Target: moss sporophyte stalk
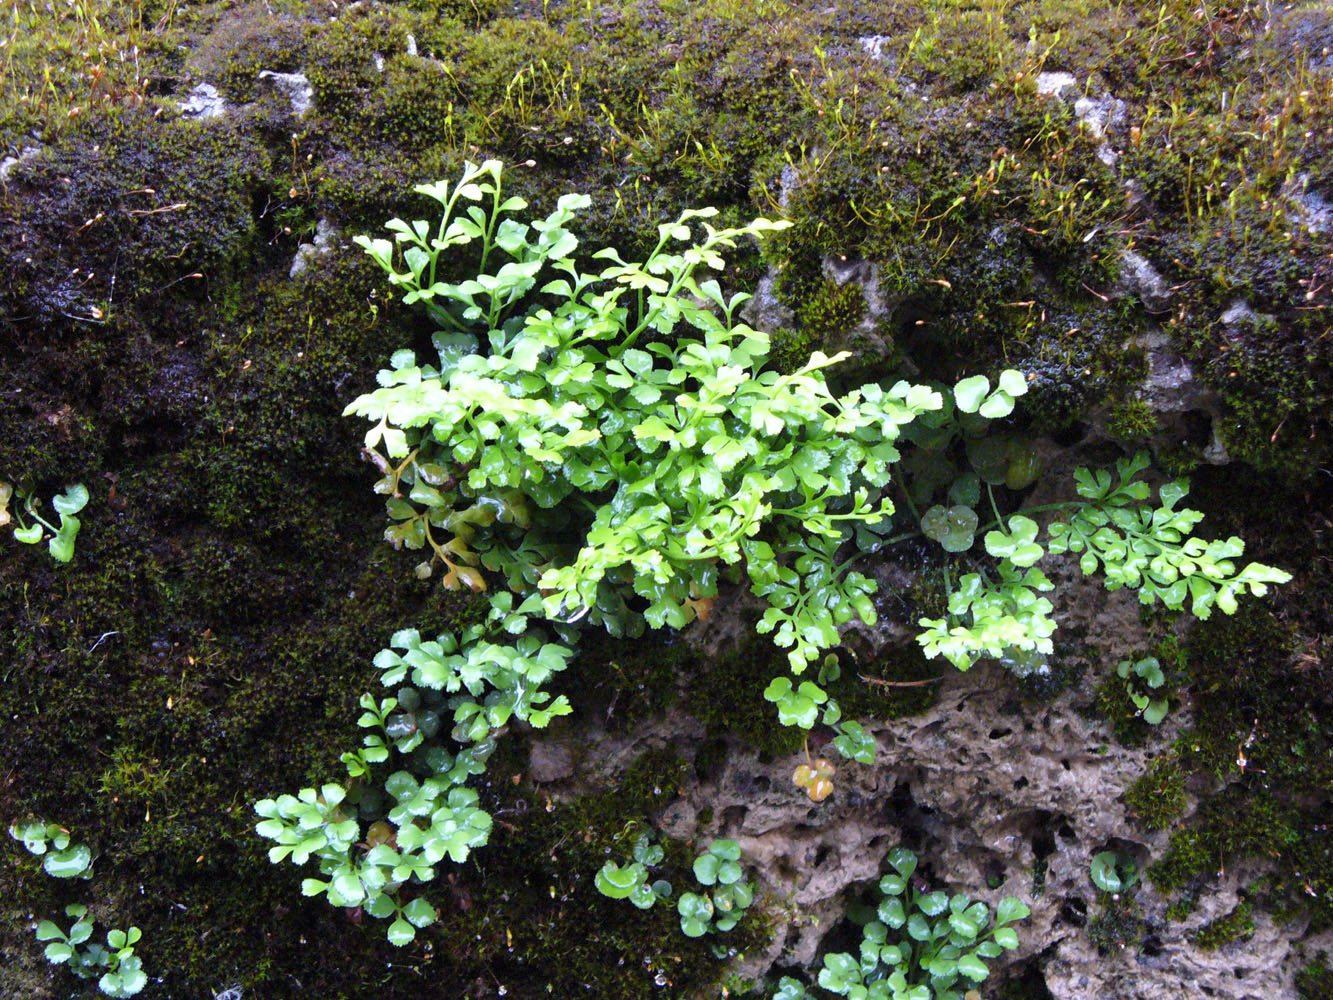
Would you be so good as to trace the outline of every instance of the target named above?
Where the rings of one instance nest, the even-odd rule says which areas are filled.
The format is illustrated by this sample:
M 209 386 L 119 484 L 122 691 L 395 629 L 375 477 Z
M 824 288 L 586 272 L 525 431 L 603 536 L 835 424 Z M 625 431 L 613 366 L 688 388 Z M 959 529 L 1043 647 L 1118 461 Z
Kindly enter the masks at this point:
M 1239 566 L 1242 540 L 1207 541 L 1190 534 L 1203 515 L 1179 506 L 1189 487 L 1182 479 L 1161 485 L 1154 506 L 1143 455 L 1118 460 L 1114 471 L 1078 469 L 1071 499 L 1025 509 L 1021 496 L 1041 471 L 1032 445 L 1002 426 L 1030 385 L 1019 370 L 971 375 L 952 385 L 897 380 L 835 392 L 827 375 L 849 355 L 817 352 L 782 372 L 769 368 L 770 336 L 739 318 L 745 293 L 725 294 L 718 280 L 728 250 L 786 229 L 790 223 L 765 219 L 714 229 L 715 209 L 693 209 L 657 227 L 658 242 L 643 260 L 627 260 L 612 247 L 585 254 L 572 226 L 590 198 L 566 193 L 546 216 L 522 219 L 528 202 L 504 193 L 501 163 L 466 164 L 462 178 L 415 189 L 441 206 L 438 220 L 389 221 L 390 238 L 356 238 L 407 304 L 421 307 L 435 326 L 429 358 L 404 348 L 345 412 L 370 420 L 364 453 L 382 474 L 373 489 L 386 498 L 389 543 L 422 554 L 416 575 L 489 596 L 487 621 L 431 639 L 404 629 L 375 660 L 392 697 L 362 696 L 363 746 L 344 755 L 347 779 L 258 803 L 273 860 L 318 861 L 323 878 L 306 879 L 303 891 L 390 921 L 389 940 L 404 945 L 436 917 L 424 889 L 446 857 L 457 863 L 488 841 L 492 822 L 468 780 L 484 771 L 498 739 L 514 724 L 543 727 L 573 706 L 542 688 L 571 662 L 580 630 L 599 626 L 615 637 L 637 637 L 648 627 L 680 629 L 709 614 L 723 588 L 745 586 L 766 605 L 756 629 L 774 638 L 796 676 L 838 644 L 842 625 L 877 622 L 876 581 L 852 568 L 862 557 L 923 536 L 966 565 L 938 616 L 919 620 L 921 649 L 966 670 L 984 656 L 1030 670 L 1053 652 L 1052 584 L 1037 563 L 1068 552 L 1107 585 L 1203 618 L 1290 577 L 1257 562 Z M 779 675 L 761 692 L 785 726 L 831 728 L 839 755 L 872 762 L 874 739 L 827 694 L 828 663 L 815 679 Z M 601 873 L 598 883 L 645 906 L 659 897 L 640 862 Z M 814 758 L 794 779 L 817 802 L 832 793 L 833 766 Z M 679 901 L 686 933 L 711 926 L 696 898 L 719 910 L 715 893 Z M 979 934 L 985 921 L 964 904 L 949 915 Z M 985 970 L 960 956 L 954 966 L 966 977 Z

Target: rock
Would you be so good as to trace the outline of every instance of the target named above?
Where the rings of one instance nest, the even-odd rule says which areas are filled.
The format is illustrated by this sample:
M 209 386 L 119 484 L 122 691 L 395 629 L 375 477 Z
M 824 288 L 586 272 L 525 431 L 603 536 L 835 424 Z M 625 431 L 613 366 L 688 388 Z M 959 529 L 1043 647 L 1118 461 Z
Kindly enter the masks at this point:
M 569 749 L 561 745 L 543 740 L 537 740 L 532 743 L 528 766 L 528 775 L 534 783 L 547 784 L 562 781 L 572 776 L 575 770 L 573 756 Z
M 41 147 L 34 146 L 22 148 L 17 156 L 6 156 L 0 163 L 0 184 L 7 184 L 14 170 L 36 157 L 41 152 Z
M 884 35 L 870 35 L 856 38 L 858 43 L 870 59 L 880 62 L 884 57 L 884 46 L 892 40 L 892 36 Z
M 1077 92 L 1078 86 L 1077 80 L 1072 73 L 1064 72 L 1042 72 L 1036 78 L 1036 85 L 1038 93 L 1044 95 L 1052 95 L 1063 100 L 1068 99 L 1072 94 Z
M 1190 363 L 1172 347 L 1168 336 L 1160 331 L 1153 331 L 1141 340 L 1147 357 L 1149 372 L 1143 388 L 1143 397 L 1155 414 L 1175 414 L 1212 409 L 1216 400 L 1211 390 L 1199 379 Z
M 1074 109 L 1077 120 L 1097 138 L 1104 138 L 1111 129 L 1117 128 L 1124 123 L 1126 111 L 1125 103 L 1108 95 L 1095 99 L 1080 96 L 1075 102 Z M 1098 159 L 1108 166 L 1114 166 L 1119 159 L 1119 155 L 1106 141 L 1098 147 Z
M 1126 106 L 1124 101 L 1106 95 L 1097 99 L 1081 97 L 1076 100 L 1074 106 L 1076 118 L 1097 137 L 1103 137 L 1109 129 L 1119 127 L 1125 120 Z
M 261 84 L 266 84 L 287 97 L 290 103 L 293 115 L 299 118 L 305 115 L 313 103 L 313 89 L 304 73 L 282 73 L 265 70 L 257 74 Z
M 1292 182 L 1286 185 L 1283 192 L 1293 205 L 1293 217 L 1313 234 L 1327 234 L 1333 231 L 1333 204 L 1315 191 L 1310 189 L 1310 176 L 1303 172 Z
M 182 117 L 190 119 L 209 119 L 219 117 L 225 113 L 227 104 L 214 85 L 202 83 L 195 86 L 184 101 L 179 106 Z
M 1211 440 L 1200 455 L 1204 461 L 1212 465 L 1223 465 L 1230 464 L 1231 459 L 1219 435 L 1217 421 L 1213 421 Z
M 294 278 L 305 272 L 310 265 L 319 257 L 327 255 L 335 245 L 339 232 L 335 225 L 329 219 L 320 219 L 317 224 L 316 232 L 313 242 L 300 245 L 290 267 L 289 277 Z
M 751 298 L 742 306 L 741 315 L 745 322 L 754 328 L 771 333 L 780 329 L 791 327 L 795 321 L 794 312 L 779 300 L 774 290 L 776 285 L 776 273 L 771 269 L 760 278 Z
M 1124 250 L 1121 256 L 1123 266 L 1120 275 L 1120 292 L 1136 295 L 1149 312 L 1159 313 L 1164 312 L 1169 308 L 1172 292 L 1164 279 L 1151 263 L 1143 256 L 1132 250 Z

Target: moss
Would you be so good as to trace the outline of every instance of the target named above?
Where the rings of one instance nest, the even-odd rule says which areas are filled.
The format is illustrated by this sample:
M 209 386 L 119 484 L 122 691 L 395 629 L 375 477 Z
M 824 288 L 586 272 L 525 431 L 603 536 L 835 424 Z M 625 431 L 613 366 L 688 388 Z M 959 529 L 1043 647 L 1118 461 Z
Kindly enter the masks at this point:
M 782 328 L 773 332 L 771 336 L 771 348 L 767 366 L 783 373 L 791 373 L 796 371 L 808 362 L 813 351 L 818 348 L 818 341 L 807 331 Z
M 808 301 L 801 302 L 797 308 L 797 317 L 804 331 L 819 343 L 825 343 L 832 337 L 844 336 L 860 323 L 866 308 L 865 297 L 861 287 L 854 282 L 847 282 L 841 285 L 825 281 Z
M 1146 773 L 1136 780 L 1125 793 L 1124 802 L 1144 829 L 1155 830 L 1165 829 L 1185 811 L 1186 803 L 1184 775 L 1175 759 L 1169 757 L 1155 761 Z
M 94 493 L 74 564 L 58 569 L 39 551 L 7 547 L 0 573 L 1 704 L 13 777 L 4 801 L 75 824 L 103 853 L 90 902 L 141 924 L 165 993 L 188 996 L 233 981 L 265 996 L 400 997 L 417 988 L 378 933 L 300 896 L 298 871 L 268 865 L 247 802 L 336 772 L 355 696 L 374 680 L 367 659 L 396 626 L 439 629 L 477 612 L 410 576 L 411 559 L 380 544 L 381 507 L 354 461 L 359 430 L 337 412 L 391 350 L 424 332 L 378 290 L 379 277 L 340 247 L 295 282 L 286 276 L 292 253 L 321 217 L 355 233 L 411 208 L 410 184 L 452 173 L 463 157 L 534 158 L 517 183 L 536 206 L 572 188 L 593 194 L 584 243 L 638 252 L 661 217 L 711 202 L 729 219 L 784 210 L 796 224 L 772 245 L 787 301 L 807 309 L 784 351 L 791 360 L 862 317 L 852 291 L 829 292 L 821 260 L 838 253 L 874 261 L 884 301 L 897 303 L 874 378 L 907 363 L 929 378 L 1012 363 L 1036 376 L 1022 412 L 1042 430 L 1076 428 L 1092 404 L 1126 399 L 1143 365 L 1120 347 L 1146 321 L 1134 303 L 1106 309 L 1119 251 L 1131 230 L 1178 292 L 1168 321 L 1178 346 L 1225 400 L 1224 439 L 1233 456 L 1296 478 L 1328 462 L 1329 346 L 1322 245 L 1288 218 L 1284 179 L 1308 171 L 1315 191 L 1332 175 L 1326 81 L 1289 59 L 1290 43 L 1238 8 L 1200 20 L 1186 1 L 1109 7 L 1080 0 L 961 12 L 947 3 L 797 5 L 714 0 L 692 5 L 519 5 L 443 0 L 329 9 L 298 0 L 243 5 L 97 2 L 16 9 L 10 29 L 0 127 L 6 150 L 45 147 L 9 175 L 0 220 L 8 266 L 0 303 L 0 474 L 50 492 L 79 479 Z M 1197 631 L 1189 665 L 1196 726 L 1179 748 L 1182 769 L 1220 775 L 1236 787 L 1177 830 L 1160 873 L 1188 896 L 1237 855 L 1268 859 L 1275 869 L 1253 906 L 1310 904 L 1325 922 L 1330 866 L 1308 789 L 1329 784 L 1327 681 L 1313 638 L 1328 633 L 1312 512 L 1327 506 L 1315 491 L 1278 493 L 1234 464 L 1213 478 L 1209 514 L 1262 546 L 1256 558 L 1302 569 L 1301 596 L 1233 628 L 1220 618 Z M 497 810 L 496 842 L 435 889 L 448 915 L 411 959 L 441 992 L 621 996 L 704 993 L 720 973 L 703 944 L 680 943 L 669 907 L 644 915 L 590 893 L 589 879 L 628 822 L 644 823 L 668 803 L 687 766 L 669 751 L 644 761 L 625 790 L 551 806 L 498 763 L 484 792 Z M 713 733 L 695 768 L 728 751 L 731 730 L 777 754 L 787 746 L 759 692 L 785 665 L 762 644 L 702 665 L 667 643 L 639 643 L 632 658 L 591 643 L 573 669 L 598 721 L 628 727 L 685 697 Z M 1133 210 L 1066 104 L 1037 96 L 1029 83 L 1045 62 L 1124 99 L 1139 135 L 1110 138 L 1161 213 Z M 854 674 L 903 681 L 934 676 L 914 651 L 855 663 L 834 690 L 851 715 L 884 717 L 925 707 L 936 689 L 867 687 Z M 28 914 L 63 902 L 29 864 L 0 873 L 4 947 L 33 970 Z M 300 122 L 255 84 L 259 69 L 306 71 L 316 107 Z M 180 121 L 176 98 L 201 79 L 220 86 L 232 107 L 221 122 Z M 737 288 L 753 284 L 761 259 L 752 249 L 736 255 Z M 1218 319 L 1239 297 L 1261 320 L 1229 327 Z M 869 58 L 856 39 L 887 34 L 883 60 Z M 691 848 L 672 844 L 670 864 L 686 874 Z
M 1131 441 L 1140 440 L 1150 437 L 1156 432 L 1158 427 L 1155 415 L 1147 402 L 1138 398 L 1127 398 L 1112 406 L 1108 420 L 1107 428 L 1114 436 Z
M 1327 954 L 1321 951 L 1317 956 L 1298 972 L 1296 978 L 1296 987 L 1299 1000 L 1328 1000 L 1333 997 L 1333 971 L 1327 964 Z
M 1104 893 L 1098 893 L 1098 912 L 1089 920 L 1087 930 L 1089 938 L 1102 956 L 1137 948 L 1144 936 L 1146 925 L 1133 893 L 1128 892 L 1115 896 Z
M 683 702 L 684 708 L 705 724 L 708 734 L 715 737 L 724 735 L 768 757 L 781 757 L 796 752 L 802 745 L 802 733 L 798 728 L 775 725 L 775 709 L 763 700 L 762 693 L 773 678 L 789 672 L 785 654 L 770 642 L 759 636 L 749 640 L 739 649 L 720 656 L 701 673 L 691 677 Z
M 1216 950 L 1227 944 L 1252 936 L 1255 930 L 1251 905 L 1247 902 L 1241 902 L 1229 913 L 1212 921 L 1192 934 L 1190 939 L 1194 945 L 1205 950 Z
M 1165 912 L 1166 919 L 1175 922 L 1180 922 L 1186 919 L 1195 910 L 1197 903 L 1197 894 L 1187 893 L 1168 906 Z

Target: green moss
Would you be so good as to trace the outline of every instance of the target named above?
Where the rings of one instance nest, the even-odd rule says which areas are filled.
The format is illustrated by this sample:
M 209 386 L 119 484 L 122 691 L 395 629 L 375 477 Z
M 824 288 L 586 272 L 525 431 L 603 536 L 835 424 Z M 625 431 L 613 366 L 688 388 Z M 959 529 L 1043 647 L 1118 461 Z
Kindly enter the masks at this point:
M 1114 436 L 1130 441 L 1141 440 L 1152 436 L 1158 429 L 1157 419 L 1147 401 L 1137 398 L 1127 398 L 1113 405 L 1109 415 L 1107 428 Z
M 850 281 L 840 285 L 832 282 L 824 282 L 809 300 L 800 303 L 797 309 L 797 316 L 805 333 L 820 343 L 826 343 L 831 337 L 844 336 L 860 323 L 866 308 L 864 293 L 858 284 Z
M 813 351 L 819 347 L 819 343 L 812 334 L 803 330 L 794 330 L 782 328 L 773 332 L 771 336 L 771 348 L 767 366 L 783 373 L 795 372 L 808 362 Z
M 1299 1000 L 1328 1000 L 1333 997 L 1333 971 L 1327 964 L 1327 953 L 1321 952 L 1296 974 L 1296 987 Z
M 1203 950 L 1215 950 L 1234 941 L 1252 936 L 1255 930 L 1251 905 L 1247 902 L 1242 902 L 1227 914 L 1212 921 L 1192 934 L 1191 942 Z
M 1187 893 L 1168 906 L 1165 912 L 1166 919 L 1175 922 L 1184 921 L 1195 910 L 1197 903 L 1197 894 Z
M 780 757 L 795 753 L 802 745 L 802 733 L 798 728 L 777 726 L 775 708 L 763 699 L 762 693 L 773 678 L 789 672 L 785 653 L 761 636 L 749 640 L 739 649 L 718 657 L 701 672 L 691 677 L 683 702 L 683 707 L 704 724 L 710 737 L 726 736 L 769 757 Z
M 1185 811 L 1186 803 L 1184 776 L 1177 762 L 1171 757 L 1156 760 L 1146 773 L 1136 780 L 1125 793 L 1125 803 L 1144 829 L 1153 830 L 1165 829 Z
M 1098 911 L 1089 921 L 1087 930 L 1089 938 L 1098 949 L 1099 954 L 1106 955 L 1137 948 L 1145 933 L 1146 924 L 1133 893 L 1128 892 L 1115 896 L 1103 892 L 1098 895 Z

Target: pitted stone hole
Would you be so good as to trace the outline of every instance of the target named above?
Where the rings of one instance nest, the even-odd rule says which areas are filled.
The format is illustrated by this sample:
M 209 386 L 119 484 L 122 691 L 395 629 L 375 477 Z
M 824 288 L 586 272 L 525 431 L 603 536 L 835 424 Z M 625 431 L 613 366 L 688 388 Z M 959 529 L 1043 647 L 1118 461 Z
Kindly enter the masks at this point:
M 1250 970 L 1239 967 L 1233 968 L 1233 974 L 1236 979 L 1243 979 L 1247 977 Z
M 1068 771 L 1072 770 L 1072 768 L 1069 760 L 1067 758 L 1061 760 L 1060 763 L 1064 770 Z
M 1031 830 L 1030 835 L 1035 863 L 1042 864 L 1054 853 L 1057 847 L 1052 829 L 1056 821 L 1056 815 L 1046 810 L 1035 810 L 1031 821 L 1027 824 Z
M 1054 441 L 1062 447 L 1071 447 L 1082 441 L 1087 433 L 1087 425 L 1082 423 L 1075 423 L 1067 428 L 1053 432 L 1051 436 Z
M 1030 784 L 1026 777 L 1020 777 L 1014 781 L 1013 786 L 1015 790 L 1021 790 L 1025 788 Z
M 747 797 L 761 795 L 768 792 L 771 787 L 771 781 L 767 776 L 760 774 L 752 774 L 745 772 L 741 772 L 736 775 L 735 784 L 738 791 Z
M 739 830 L 743 825 L 747 812 L 747 808 L 739 805 L 724 807 L 721 818 L 722 822 L 721 826 L 723 830 L 734 831 Z
M 1060 917 L 1067 923 L 1073 926 L 1081 928 L 1087 924 L 1087 905 L 1081 897 L 1067 897 L 1062 904 L 1060 910 Z
M 1163 952 L 1163 948 L 1161 940 L 1156 934 L 1148 934 L 1143 939 L 1141 945 L 1141 952 L 1144 957 L 1153 958 L 1160 956 Z
M 1064 821 L 1057 829 L 1056 833 L 1061 839 L 1072 842 L 1077 842 L 1077 835 L 1073 827 L 1069 821 Z
M 1012 734 L 1012 730 L 1008 728 L 993 728 L 988 735 L 989 739 L 994 740 L 1003 738 Z
M 826 844 L 820 844 L 816 851 L 813 864 L 816 869 L 822 867 L 829 859 L 833 852 L 830 846 Z

